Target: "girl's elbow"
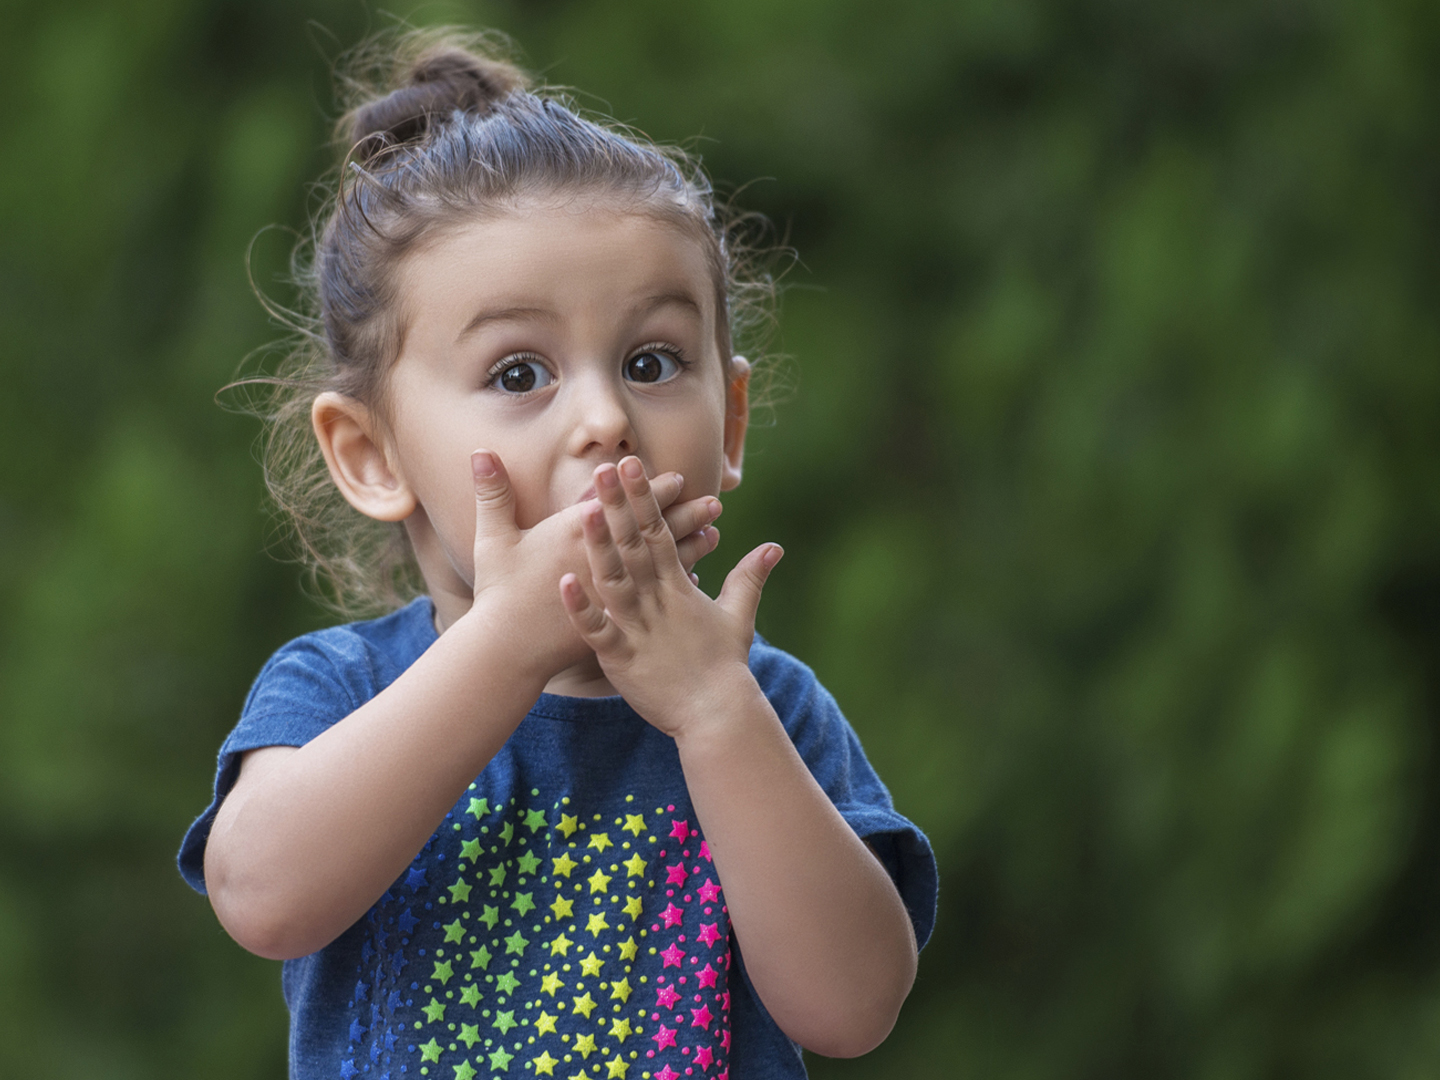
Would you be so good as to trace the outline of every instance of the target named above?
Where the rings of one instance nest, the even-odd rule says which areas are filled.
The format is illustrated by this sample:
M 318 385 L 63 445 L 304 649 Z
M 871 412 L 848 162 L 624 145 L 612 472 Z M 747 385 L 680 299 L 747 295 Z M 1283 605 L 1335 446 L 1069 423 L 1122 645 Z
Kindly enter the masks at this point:
M 903 966 L 889 978 L 879 978 L 867 983 L 863 992 L 848 1002 L 831 1004 L 823 1013 L 811 1016 L 803 1032 L 787 1034 L 811 1052 L 831 1058 L 852 1058 L 862 1056 L 877 1048 L 889 1035 L 897 1022 L 900 1010 L 913 984 L 915 969 L 913 962 Z

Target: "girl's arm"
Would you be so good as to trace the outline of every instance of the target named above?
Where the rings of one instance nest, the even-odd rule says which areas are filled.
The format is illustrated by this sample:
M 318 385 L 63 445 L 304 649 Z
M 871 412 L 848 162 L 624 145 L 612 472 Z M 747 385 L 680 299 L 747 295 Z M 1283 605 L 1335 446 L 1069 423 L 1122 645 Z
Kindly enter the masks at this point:
M 579 508 L 568 509 L 522 534 L 516 527 L 504 467 L 477 478 L 476 560 L 484 560 L 486 583 L 469 610 L 385 690 L 302 747 L 270 747 L 247 753 L 235 784 L 219 808 L 204 851 L 207 893 L 222 925 L 244 947 L 267 958 L 284 959 L 306 955 L 328 944 L 363 915 L 405 869 L 467 788 L 513 732 L 554 674 L 587 652 L 553 598 L 554 582 L 567 567 L 581 565 Z M 714 544 L 712 534 L 695 535 L 714 516 L 711 499 L 674 506 L 667 512 L 692 561 Z M 678 497 L 680 482 L 667 477 L 666 496 Z
M 675 739 L 694 806 L 723 884 L 730 917 L 757 993 L 783 1031 L 805 1047 L 829 1056 L 855 1056 L 871 1049 L 886 1037 L 913 982 L 918 956 L 911 921 L 889 876 L 817 784 L 747 666 L 761 587 L 782 552 L 773 544 L 754 550 L 731 572 L 716 602 L 692 586 L 676 556 L 637 459 L 596 470 L 600 507 L 588 507 L 583 519 L 596 604 L 573 574 L 561 580 L 562 599 L 583 639 L 595 650 L 610 681 L 643 717 Z

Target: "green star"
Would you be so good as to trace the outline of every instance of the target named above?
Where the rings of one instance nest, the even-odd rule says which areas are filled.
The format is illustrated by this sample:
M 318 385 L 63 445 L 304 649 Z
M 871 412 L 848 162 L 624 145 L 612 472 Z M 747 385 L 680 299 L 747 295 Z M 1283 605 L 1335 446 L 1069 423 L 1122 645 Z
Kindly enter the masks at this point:
M 472 796 L 467 813 L 472 814 L 477 820 L 490 812 L 487 798 L 473 798 Z
M 457 918 L 453 923 L 444 926 L 445 935 L 444 939 L 446 943 L 458 943 L 463 940 L 464 928 L 461 920 Z
M 506 866 L 502 864 L 491 868 L 489 885 L 494 886 L 500 886 L 504 884 L 506 876 Z
M 508 1011 L 499 1012 L 493 1026 L 498 1027 L 503 1035 L 513 1028 L 519 1026 L 517 1021 L 514 1018 L 514 1010 L 506 1010 Z
M 539 868 L 541 860 L 531 852 L 527 851 L 520 856 L 517 861 L 520 873 L 527 876 L 534 875 Z
M 517 893 L 512 903 L 512 907 L 516 909 L 522 916 L 536 907 L 533 901 L 533 893 Z
M 523 955 L 524 949 L 528 943 L 528 939 L 524 938 L 519 930 L 516 930 L 514 934 L 503 939 L 506 944 L 506 954 L 512 954 Z
M 454 1066 L 454 1080 L 472 1080 L 477 1075 L 477 1071 L 471 1065 L 467 1059 L 459 1065 Z
M 477 1007 L 481 999 L 481 992 L 478 984 L 471 984 L 466 986 L 462 989 L 460 999 L 461 1003 L 473 1007 Z
M 443 1020 L 446 1008 L 446 1005 L 437 1001 L 433 996 L 428 1005 L 424 1006 L 423 1010 L 429 1023 L 435 1023 Z
M 422 1056 L 422 1061 L 429 1061 L 438 1063 L 441 1051 L 441 1047 L 433 1037 L 428 1043 L 419 1046 Z
M 462 849 L 460 859 L 464 859 L 469 858 L 473 863 L 477 861 L 482 849 L 480 840 L 478 838 L 465 841 L 462 845 Z
M 445 985 L 453 975 L 453 969 L 451 961 L 448 960 L 443 962 L 437 961 L 434 962 L 434 969 L 431 978 Z
M 543 811 L 531 809 L 527 811 L 525 815 L 524 824 L 531 829 L 532 834 L 548 826 Z
M 499 920 L 498 907 L 484 904 L 480 920 L 485 923 L 488 928 L 493 930 Z
M 474 1044 L 482 1038 L 479 1034 L 478 1025 L 466 1024 L 462 1023 L 460 1033 L 458 1039 L 466 1044 L 467 1049 L 473 1048 Z
M 507 845 L 512 841 L 514 834 L 514 823 L 507 820 L 501 830 L 500 835 Z
M 514 990 L 520 985 L 518 978 L 510 971 L 506 971 L 496 979 L 497 990 L 502 994 L 508 995 L 513 994 Z
M 506 1053 L 503 1048 L 496 1050 L 489 1055 L 490 1065 L 492 1070 L 497 1069 L 508 1071 L 508 1066 L 514 1055 Z
M 468 900 L 469 895 L 473 887 L 458 877 L 456 882 L 446 889 L 450 893 L 452 903 L 463 903 Z
M 488 964 L 492 958 L 487 948 L 483 945 L 481 948 L 470 953 L 471 959 L 471 970 L 478 968 L 484 970 L 488 968 Z

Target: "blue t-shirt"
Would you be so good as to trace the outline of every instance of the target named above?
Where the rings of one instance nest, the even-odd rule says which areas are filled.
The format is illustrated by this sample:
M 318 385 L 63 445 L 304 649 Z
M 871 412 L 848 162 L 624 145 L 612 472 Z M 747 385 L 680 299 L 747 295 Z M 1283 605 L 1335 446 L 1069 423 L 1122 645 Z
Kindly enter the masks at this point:
M 572 698 L 545 694 L 453 808 L 408 869 L 360 920 L 324 949 L 284 963 L 282 984 L 291 1015 L 290 1070 L 293 1080 L 471 1080 L 475 1077 L 600 1077 L 627 1080 L 764 1080 L 805 1076 L 799 1048 L 778 1029 L 752 991 L 730 928 L 724 893 L 689 798 L 674 741 L 644 721 L 620 698 Z M 421 598 L 387 617 L 307 634 L 278 650 L 253 685 L 238 724 L 221 747 L 213 802 L 190 828 L 179 852 L 180 871 L 202 893 L 204 849 L 217 808 L 233 784 L 243 752 L 270 745 L 301 746 L 381 692 L 436 640 L 431 602 Z M 926 837 L 898 813 L 832 698 L 803 664 L 756 637 L 749 666 L 814 776 L 855 831 L 870 843 L 895 880 L 923 946 L 934 922 L 938 872 Z

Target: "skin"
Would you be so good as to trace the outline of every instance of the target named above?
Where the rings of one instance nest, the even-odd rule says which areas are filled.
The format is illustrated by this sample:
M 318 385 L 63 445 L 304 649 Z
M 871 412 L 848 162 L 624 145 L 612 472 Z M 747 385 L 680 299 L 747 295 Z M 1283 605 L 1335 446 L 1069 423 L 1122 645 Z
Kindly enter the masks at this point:
M 832 1056 L 864 1054 L 888 1034 L 914 979 L 916 951 L 910 920 L 888 875 L 812 778 L 746 665 L 761 589 L 782 551 L 769 543 L 744 556 L 713 601 L 696 587 L 688 566 L 714 546 L 719 493 L 740 483 L 747 415 L 748 364 L 718 354 L 712 286 L 700 246 L 670 225 L 610 206 L 527 207 L 458 228 L 408 260 L 401 278 L 406 334 L 391 376 L 385 422 L 353 400 L 327 393 L 314 402 L 313 423 L 335 483 L 354 507 L 375 518 L 405 523 L 436 610 L 438 641 L 387 689 L 302 748 L 273 747 L 250 752 L 216 819 L 206 850 L 206 884 L 221 924 L 247 949 L 273 959 L 305 955 L 327 945 L 375 903 L 519 724 L 541 691 L 581 696 L 620 693 L 651 724 L 673 738 L 755 988 L 782 1031 L 809 1049 Z

